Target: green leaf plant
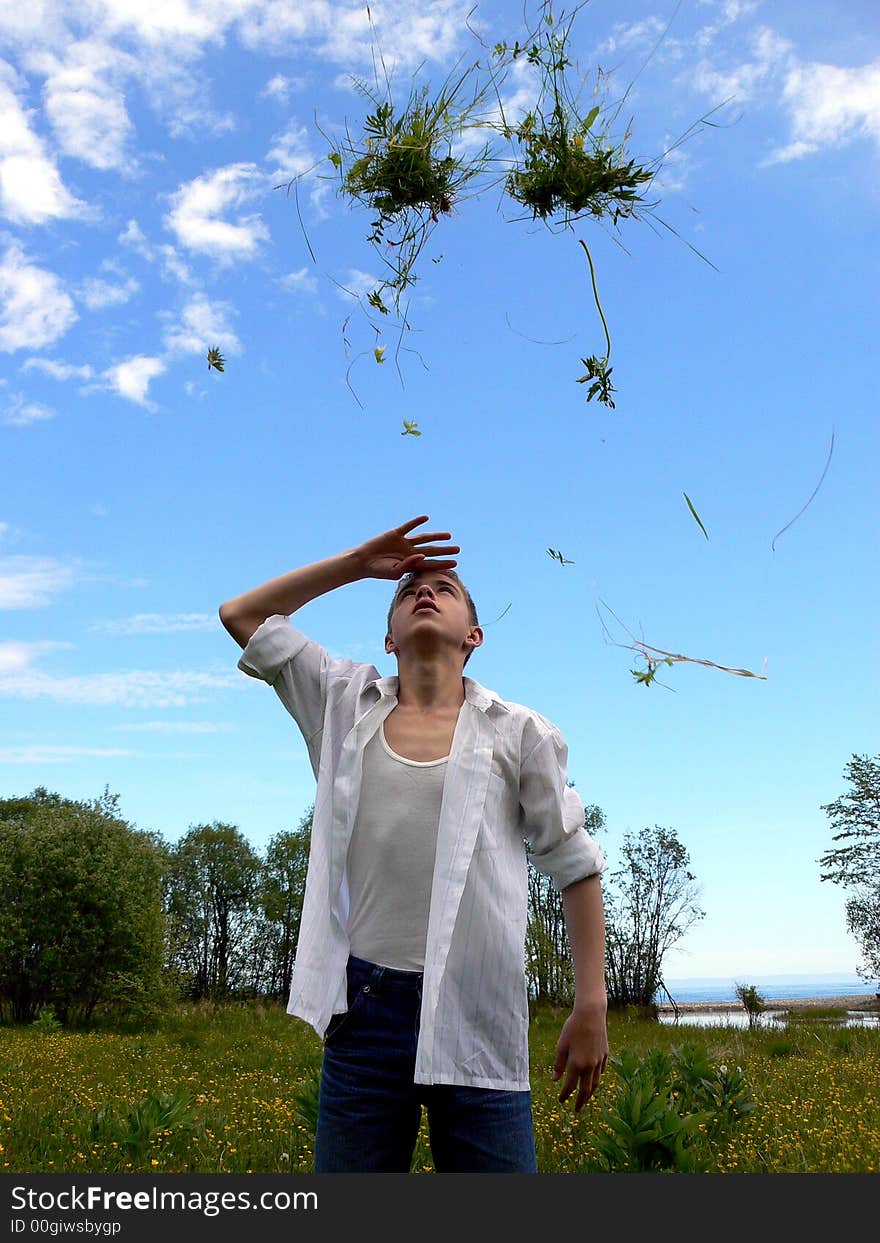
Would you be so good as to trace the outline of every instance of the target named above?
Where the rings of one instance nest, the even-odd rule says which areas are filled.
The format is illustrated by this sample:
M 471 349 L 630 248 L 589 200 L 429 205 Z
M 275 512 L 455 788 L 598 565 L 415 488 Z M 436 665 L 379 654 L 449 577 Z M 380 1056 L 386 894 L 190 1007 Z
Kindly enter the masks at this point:
M 644 1056 L 627 1047 L 609 1061 L 616 1080 L 615 1090 L 602 1111 L 594 1140 L 601 1168 L 610 1172 L 706 1172 L 712 1169 L 712 1149 L 729 1136 L 734 1126 L 742 1122 L 755 1105 L 740 1068 L 711 1065 L 705 1047 L 689 1043 L 672 1049 L 671 1055 L 655 1049 Z

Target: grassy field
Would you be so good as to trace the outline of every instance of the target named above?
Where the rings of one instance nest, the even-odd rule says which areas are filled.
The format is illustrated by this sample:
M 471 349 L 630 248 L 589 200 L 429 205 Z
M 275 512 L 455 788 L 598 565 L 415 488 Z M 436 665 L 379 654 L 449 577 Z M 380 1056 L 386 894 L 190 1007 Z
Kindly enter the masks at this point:
M 320 1064 L 321 1044 L 311 1029 L 274 1006 L 180 1006 L 155 1033 L 136 1035 L 97 1031 L 44 1033 L 32 1028 L 0 1027 L 0 1172 L 309 1173 L 312 1168 L 312 1127 L 296 1096 L 305 1095 Z M 781 1031 L 666 1026 L 613 1014 L 608 1017 L 612 1056 L 629 1047 L 642 1055 L 689 1041 L 706 1046 L 711 1062 L 740 1066 L 757 1105 L 711 1156 L 716 1172 L 877 1172 L 880 1168 L 880 1029 L 837 1029 L 827 1019 L 800 1020 Z M 576 1117 L 572 1100 L 560 1106 L 550 1072 L 564 1013 L 539 1010 L 530 1027 L 533 1108 L 539 1168 L 544 1173 L 585 1172 L 595 1167 L 594 1139 L 602 1106 L 616 1090 L 610 1067 L 597 1096 Z M 432 1172 L 425 1116 L 412 1171 Z

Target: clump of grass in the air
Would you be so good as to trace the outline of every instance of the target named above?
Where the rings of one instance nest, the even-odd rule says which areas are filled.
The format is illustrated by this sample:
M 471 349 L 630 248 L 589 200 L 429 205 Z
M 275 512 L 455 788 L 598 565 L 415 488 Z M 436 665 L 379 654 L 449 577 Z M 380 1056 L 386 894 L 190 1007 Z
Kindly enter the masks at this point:
M 625 146 L 630 134 L 615 142 L 608 128 L 597 129 L 602 104 L 593 103 L 585 112 L 580 103 L 583 81 L 569 54 L 570 34 L 580 5 L 566 19 L 554 17 L 551 4 L 542 5 L 542 21 L 525 45 L 496 44 L 496 56 L 523 57 L 538 72 L 538 101 L 516 125 L 503 124 L 502 133 L 515 144 L 516 165 L 506 176 L 505 192 L 550 227 L 568 228 L 585 215 L 618 226 L 619 220 L 636 215 L 636 208 L 645 201 L 641 190 L 654 179 L 656 170 L 626 157 Z M 613 410 L 610 358 L 610 336 L 599 300 L 592 258 L 585 242 L 581 241 L 589 262 L 594 300 L 605 330 L 606 346 L 604 354 L 581 359 L 587 370 L 577 383 L 589 383 L 587 402 L 595 398 Z
M 469 156 L 453 155 L 453 144 L 473 122 L 471 117 L 488 91 L 488 82 L 480 86 L 475 76 L 476 64 L 455 75 L 455 70 L 435 93 L 428 85 L 412 86 L 404 104 L 395 102 L 387 75 L 384 91 L 353 78 L 356 89 L 372 106 L 357 137 L 347 130 L 344 138 L 331 143 L 329 158 L 340 174 L 339 192 L 353 203 L 364 205 L 376 213 L 367 240 L 374 246 L 389 274 L 367 295 L 368 305 L 382 314 L 389 314 L 388 300 L 399 313 L 402 295 L 416 281 L 415 264 L 440 215 L 450 215 L 468 183 L 486 167 L 487 146 Z

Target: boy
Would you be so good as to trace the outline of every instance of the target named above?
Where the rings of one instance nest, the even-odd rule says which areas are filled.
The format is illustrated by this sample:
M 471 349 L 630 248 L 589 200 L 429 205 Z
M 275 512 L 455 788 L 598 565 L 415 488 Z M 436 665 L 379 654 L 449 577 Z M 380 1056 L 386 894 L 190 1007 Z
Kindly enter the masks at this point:
M 324 1042 L 315 1156 L 315 1172 L 409 1172 L 424 1102 L 436 1172 L 536 1172 L 528 1072 L 528 1009 L 524 965 L 528 873 L 524 838 L 532 848 L 532 863 L 561 889 L 575 975 L 575 1002 L 558 1041 L 554 1078 L 566 1075 L 558 1100 L 565 1101 L 577 1087 L 576 1112 L 595 1091 L 607 1061 L 603 910 L 599 874 L 605 866 L 603 852 L 584 829 L 584 805 L 566 782 L 567 747 L 555 725 L 526 707 L 505 701 L 463 674 L 463 667 L 484 638 L 472 599 L 455 571 L 450 532 L 408 534 L 429 518 L 422 515 L 329 559 L 290 572 L 220 606 L 221 623 L 244 649 L 238 668 L 271 684 L 303 733 L 317 782 L 307 881 L 288 1012 L 309 1022 Z M 398 677 L 380 677 L 373 666 L 337 659 L 289 625 L 288 616 L 307 602 L 341 585 L 368 577 L 401 580 L 389 610 L 385 649 L 398 660 Z

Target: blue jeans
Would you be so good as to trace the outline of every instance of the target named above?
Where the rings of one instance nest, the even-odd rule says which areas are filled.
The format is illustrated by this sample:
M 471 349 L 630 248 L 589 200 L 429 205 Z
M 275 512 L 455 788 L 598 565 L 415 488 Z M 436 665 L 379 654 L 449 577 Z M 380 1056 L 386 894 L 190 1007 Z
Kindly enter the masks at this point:
M 420 1125 L 422 1104 L 426 1104 L 432 1155 L 436 1172 L 471 1173 L 487 1172 L 532 1173 L 537 1171 L 529 1091 L 509 1091 L 453 1085 L 413 1083 L 422 991 L 422 974 L 380 966 L 352 956 L 347 966 L 348 1012 L 333 1016 L 325 1034 L 315 1151 L 315 1172 L 409 1172 Z

